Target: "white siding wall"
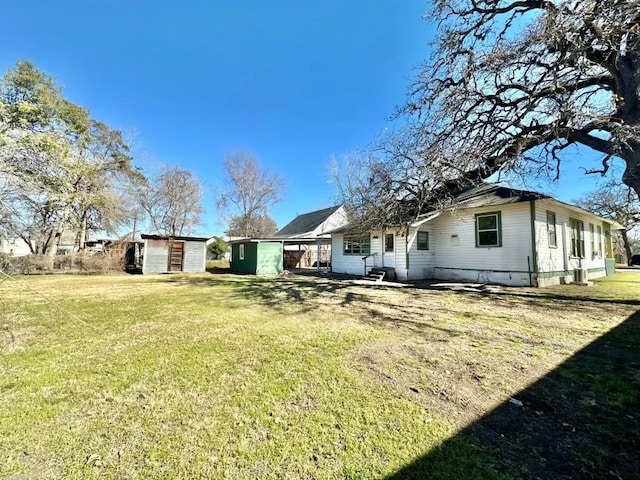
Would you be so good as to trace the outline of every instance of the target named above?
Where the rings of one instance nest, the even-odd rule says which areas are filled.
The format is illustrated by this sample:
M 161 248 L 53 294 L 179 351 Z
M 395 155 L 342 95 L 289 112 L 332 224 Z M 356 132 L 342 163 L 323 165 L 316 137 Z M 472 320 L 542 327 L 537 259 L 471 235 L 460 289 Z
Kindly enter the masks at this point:
M 0 253 L 8 254 L 15 256 L 23 256 L 31 254 L 31 250 L 28 245 L 23 239 L 19 238 L 13 238 L 9 240 L 0 237 Z
M 354 255 L 350 254 L 344 255 L 344 234 L 340 233 L 336 234 L 332 234 L 331 257 L 331 272 L 355 275 L 364 275 L 364 263 L 362 259 L 363 254 L 358 254 Z M 367 259 L 367 269 L 368 271 L 375 266 L 382 266 L 383 240 L 383 236 L 381 232 L 374 232 L 370 234 L 371 250 L 371 254 L 375 254 Z
M 150 273 L 163 273 L 167 272 L 168 262 L 168 242 L 165 240 L 158 240 L 146 239 L 144 245 L 143 274 Z
M 362 255 L 344 255 L 344 235 L 340 233 L 338 234 L 332 234 L 331 257 L 331 271 L 337 273 L 356 275 L 363 275 L 363 268 Z
M 143 273 L 164 273 L 168 272 L 168 240 L 158 240 L 146 239 L 143 263 Z M 185 241 L 184 249 L 183 268 L 182 272 L 204 272 L 206 269 L 206 243 L 203 241 Z
M 322 235 L 329 231 L 340 228 L 348 223 L 347 218 L 346 212 L 344 208 L 345 207 L 341 207 L 332 214 L 312 232 L 311 236 L 317 236 Z
M 204 272 L 206 269 L 206 243 L 203 241 L 185 241 L 184 251 L 183 270 L 185 272 Z
M 528 260 L 533 268 L 530 211 L 530 202 L 521 203 L 479 208 L 471 210 L 459 210 L 443 214 L 427 224 L 431 224 L 433 229 L 430 241 L 434 251 L 434 278 L 448 280 L 461 280 L 497 283 L 512 285 L 530 285 Z M 475 214 L 501 211 L 502 247 L 476 247 Z
M 434 226 L 431 221 L 417 228 L 411 228 L 408 239 L 409 257 L 409 268 L 407 276 L 409 280 L 433 278 L 434 273 L 435 259 L 436 253 L 434 239 Z M 428 232 L 429 236 L 429 250 L 417 250 L 417 235 L 418 231 L 424 232 Z
M 538 254 L 539 285 L 541 286 L 574 281 L 574 269 L 588 269 L 588 278 L 598 278 L 606 275 L 605 266 L 605 249 L 604 226 L 602 221 L 596 217 L 567 208 L 551 200 L 536 201 L 536 239 Z M 584 258 L 571 257 L 571 231 L 569 222 L 570 218 L 582 221 L 584 225 L 583 237 L 585 248 L 585 254 Z M 556 226 L 557 248 L 549 247 L 547 230 L 547 210 L 556 214 Z M 594 244 L 595 248 L 591 248 L 592 237 L 590 230 L 590 224 L 594 224 Z M 599 225 L 601 229 L 601 235 L 596 231 Z

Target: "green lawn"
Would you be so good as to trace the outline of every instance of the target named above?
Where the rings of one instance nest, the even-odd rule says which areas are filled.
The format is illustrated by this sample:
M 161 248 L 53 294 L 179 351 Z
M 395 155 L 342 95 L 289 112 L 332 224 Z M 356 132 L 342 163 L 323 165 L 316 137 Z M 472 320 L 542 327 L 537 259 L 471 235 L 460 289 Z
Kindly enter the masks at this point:
M 512 478 L 522 473 L 523 465 L 508 456 L 497 459 L 477 442 L 483 438 L 468 428 L 516 393 L 571 358 L 574 353 L 632 317 L 639 308 L 640 275 L 630 271 L 587 288 L 566 286 L 535 290 L 502 288 L 467 292 L 357 285 L 350 282 L 306 277 L 261 278 L 223 274 L 167 276 L 42 276 L 0 280 L 0 478 L 294 478 L 411 478 L 428 469 L 432 478 Z M 604 396 L 613 389 L 621 411 L 638 402 L 637 385 L 611 379 L 593 384 Z

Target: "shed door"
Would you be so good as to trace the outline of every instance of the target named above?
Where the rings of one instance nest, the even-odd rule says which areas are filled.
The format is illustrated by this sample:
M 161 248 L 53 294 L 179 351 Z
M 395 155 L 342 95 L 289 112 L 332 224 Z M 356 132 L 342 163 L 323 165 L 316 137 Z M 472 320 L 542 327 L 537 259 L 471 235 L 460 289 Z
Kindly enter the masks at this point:
M 169 242 L 169 262 L 168 269 L 170 272 L 175 271 L 182 271 L 183 269 L 184 246 L 184 242 Z

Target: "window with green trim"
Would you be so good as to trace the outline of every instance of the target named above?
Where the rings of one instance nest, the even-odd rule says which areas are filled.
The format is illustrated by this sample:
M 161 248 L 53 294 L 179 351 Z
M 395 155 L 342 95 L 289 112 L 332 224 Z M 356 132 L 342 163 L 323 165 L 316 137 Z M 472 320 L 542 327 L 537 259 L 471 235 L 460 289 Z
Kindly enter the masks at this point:
M 427 232 L 419 231 L 417 234 L 417 250 L 429 250 L 429 233 Z
M 370 238 L 368 234 L 345 234 L 343 241 L 343 251 L 345 255 L 370 255 Z
M 557 246 L 556 221 L 556 216 L 554 212 L 548 211 L 546 212 L 547 222 L 548 246 L 554 248 L 558 247 Z
M 576 219 L 570 218 L 569 221 L 571 237 L 571 256 L 583 258 L 585 253 L 584 230 L 584 223 L 581 221 Z
M 502 246 L 501 223 L 501 212 L 492 212 L 484 214 L 477 214 L 475 223 L 476 227 L 476 247 L 498 247 Z
M 602 256 L 602 245 L 603 241 L 602 232 L 602 228 L 599 224 L 595 227 L 597 228 L 596 247 L 596 255 L 600 257 Z
M 590 241 L 590 253 L 593 258 L 596 254 L 595 232 L 595 228 L 594 224 L 590 223 L 589 225 Z

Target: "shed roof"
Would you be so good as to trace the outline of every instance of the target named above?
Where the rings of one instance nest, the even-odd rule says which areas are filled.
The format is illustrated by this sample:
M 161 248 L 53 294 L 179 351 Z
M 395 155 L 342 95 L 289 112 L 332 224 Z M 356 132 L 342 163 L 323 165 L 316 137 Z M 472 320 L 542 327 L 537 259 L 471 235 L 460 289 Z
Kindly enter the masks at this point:
M 281 237 L 290 237 L 303 235 L 311 233 L 341 207 L 341 204 L 323 209 L 299 215 L 290 222 L 273 236 L 274 238 Z
M 231 240 L 227 243 L 231 244 L 250 243 L 278 243 L 282 244 L 285 239 L 279 238 L 241 238 L 239 239 Z
M 206 242 L 210 237 L 201 237 L 179 236 L 156 235 L 152 234 L 141 234 L 141 239 L 160 240 L 173 240 L 196 241 L 201 241 Z

